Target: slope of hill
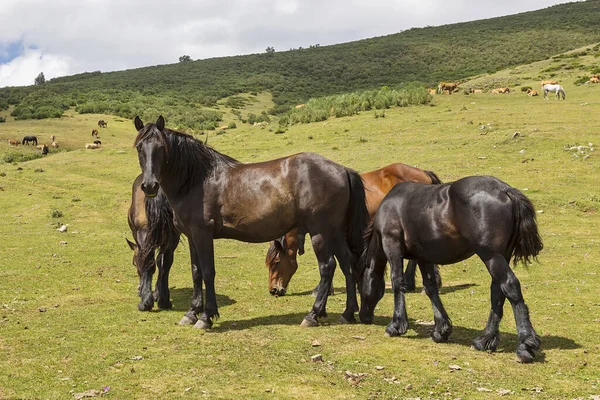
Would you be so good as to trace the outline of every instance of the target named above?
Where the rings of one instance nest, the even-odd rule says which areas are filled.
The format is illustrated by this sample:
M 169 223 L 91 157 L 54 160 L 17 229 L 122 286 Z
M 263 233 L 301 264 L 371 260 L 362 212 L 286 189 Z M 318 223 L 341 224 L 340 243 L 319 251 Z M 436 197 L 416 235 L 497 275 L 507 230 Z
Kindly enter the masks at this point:
M 64 110 L 74 106 L 79 113 L 108 113 L 130 118 L 148 109 L 160 110 L 179 126 L 198 129 L 215 127 L 220 115 L 205 108 L 230 95 L 246 92 L 270 92 L 275 103 L 272 112 L 280 112 L 309 98 L 373 88 L 384 85 L 395 86 L 414 81 L 431 84 L 440 80 L 454 80 L 548 58 L 552 55 L 600 41 L 600 0 L 590 0 L 585 2 L 563 4 L 536 11 L 478 21 L 408 30 L 401 33 L 343 44 L 280 52 L 210 59 L 107 73 L 93 72 L 50 80 L 42 87 L 0 88 L 0 108 L 9 104 L 20 104 L 14 111 L 17 118 L 41 118 L 59 115 Z

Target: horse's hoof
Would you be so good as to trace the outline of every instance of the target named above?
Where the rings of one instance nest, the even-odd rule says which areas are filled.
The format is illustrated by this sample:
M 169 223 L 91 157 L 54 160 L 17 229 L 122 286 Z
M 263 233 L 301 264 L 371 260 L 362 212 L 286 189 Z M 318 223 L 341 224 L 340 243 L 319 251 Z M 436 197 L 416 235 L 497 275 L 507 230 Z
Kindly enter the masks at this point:
M 157 303 L 159 309 L 164 310 L 172 309 L 173 306 L 171 302 L 169 301 L 158 301 L 158 305 Z
M 186 315 L 180 320 L 179 325 L 193 325 L 199 320 L 196 318 L 191 318 Z
M 311 320 L 306 318 L 305 317 L 300 325 L 301 327 L 306 328 L 314 327 L 318 326 L 318 322 L 315 320 Z
M 339 322 L 341 324 L 354 324 L 357 322 L 355 317 L 353 315 L 350 319 L 346 319 L 343 315 L 341 317 L 340 315 Z
M 194 328 L 196 329 L 200 329 L 207 330 L 211 329 L 212 325 L 207 322 L 202 320 L 199 320 L 195 323 Z

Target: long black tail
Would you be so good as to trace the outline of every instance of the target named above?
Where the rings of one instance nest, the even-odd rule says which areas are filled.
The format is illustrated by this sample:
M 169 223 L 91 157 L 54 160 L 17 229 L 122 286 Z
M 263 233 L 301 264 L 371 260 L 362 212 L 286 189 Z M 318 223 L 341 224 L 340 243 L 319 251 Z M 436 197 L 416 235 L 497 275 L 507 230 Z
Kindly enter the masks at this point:
M 441 184 L 443 183 L 439 178 L 433 171 L 426 170 L 422 171 L 425 172 L 430 178 L 432 182 L 430 183 L 435 184 Z
M 521 262 L 525 264 L 531 263 L 531 259 L 536 260 L 537 256 L 542 249 L 543 245 L 538 229 L 536 221 L 536 215 L 534 207 L 530 200 L 521 192 L 514 188 L 509 188 L 505 192 L 511 200 L 515 217 L 515 225 L 511 242 L 510 255 L 513 259 L 514 264 Z
M 369 216 L 366 201 L 364 186 L 362 179 L 358 173 L 350 169 L 346 168 L 346 172 L 348 177 L 350 188 L 350 193 L 349 206 L 347 211 L 346 240 L 349 247 L 353 255 L 353 270 L 356 277 L 356 264 L 364 248 L 363 233 L 367 227 L 369 222 Z
M 373 228 L 373 222 L 371 222 L 365 230 L 363 239 L 364 245 L 363 251 L 358 261 L 356 275 L 360 290 L 360 288 L 363 277 L 366 270 L 373 268 L 382 274 L 385 269 L 387 263 L 387 259 L 383 250 L 380 234 Z

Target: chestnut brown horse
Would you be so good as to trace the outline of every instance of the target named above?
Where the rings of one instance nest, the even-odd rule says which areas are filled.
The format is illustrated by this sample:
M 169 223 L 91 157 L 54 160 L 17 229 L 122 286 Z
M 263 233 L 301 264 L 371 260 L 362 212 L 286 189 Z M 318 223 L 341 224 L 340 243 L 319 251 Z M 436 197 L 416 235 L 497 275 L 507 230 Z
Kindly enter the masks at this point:
M 298 268 L 297 259 L 297 254 L 303 255 L 304 251 L 304 235 L 299 235 L 298 230 L 294 229 L 281 238 L 271 242 L 266 256 L 265 263 L 269 273 L 268 286 L 269 292 L 273 295 L 282 296 L 286 293 L 288 284 Z M 422 182 L 432 184 L 437 184 L 441 183 L 436 174 L 430 171 L 426 171 L 400 163 L 394 163 L 379 169 L 361 174 L 364 183 L 368 212 L 371 220 L 385 195 L 399 182 Z M 416 262 L 409 261 L 406 272 L 409 290 L 415 290 L 415 278 Z M 436 278 L 441 287 L 441 277 L 436 266 Z M 334 290 L 330 287 L 330 293 Z
M 503 315 L 503 307 L 507 297 L 512 306 L 519 340 L 516 353 L 521 362 L 531 362 L 540 346 L 540 340 L 532 326 L 519 282 L 509 265 L 510 259 L 527 263 L 536 257 L 543 247 L 536 222 L 536 214 L 532 203 L 522 192 L 491 176 L 471 176 L 451 183 L 436 185 L 408 182 L 400 183 L 394 187 L 382 202 L 366 235 L 369 242 L 358 266 L 359 289 L 361 297 L 360 320 L 364 323 L 372 323 L 375 308 L 385 291 L 384 273 L 386 262 L 390 263 L 394 308 L 393 317 L 385 331 L 390 337 L 405 334 L 409 326 L 404 293 L 406 289 L 403 272 L 403 259 L 418 260 L 424 280 L 426 293 L 431 301 L 435 324 L 432 337 L 435 342 L 446 342 L 452 331 L 452 323 L 442 304 L 433 274 L 433 264 L 450 264 L 464 260 L 475 254 L 482 260 L 491 276 L 491 309 L 485 330 L 472 344 L 477 350 L 495 351 L 500 341 L 499 325 Z
M 227 238 L 249 242 L 266 242 L 280 237 L 296 227 L 310 234 L 314 251 L 317 256 L 321 278 L 319 291 L 312 309 L 302 322 L 302 326 L 314 326 L 318 324 L 317 318 L 326 316 L 326 303 L 337 260 L 346 278 L 346 307 L 340 319 L 341 323 L 356 322 L 354 315 L 358 308 L 354 270 L 364 244 L 362 234 L 369 220 L 363 183 L 358 173 L 316 154 L 303 153 L 265 162 L 244 164 L 207 146 L 190 135 L 165 128 L 165 122 L 162 116 L 154 123 L 144 125 L 138 116 L 134 122 L 138 133 L 135 143 L 143 176 L 141 188 L 148 197 L 154 197 L 162 189 L 173 209 L 176 229 L 187 236 L 190 244 L 194 290 L 191 307 L 180 323 L 185 324 L 195 323 L 196 328 L 209 329 L 218 313 L 215 288 L 214 238 Z M 203 304 L 202 283 L 206 287 L 206 302 Z
M 128 221 L 135 243 L 126 239 L 129 246 L 134 251 L 133 263 L 137 270 L 139 278 L 138 294 L 141 299 L 137 309 L 141 311 L 148 311 L 152 309 L 156 300 L 159 309 L 172 309 L 168 284 L 169 273 L 173 262 L 174 252 L 179 243 L 180 233 L 175 229 L 173 221 L 173 211 L 161 189 L 155 197 L 146 197 L 141 188 L 143 178 L 140 174 L 133 182 L 131 203 L 128 213 Z M 154 294 L 152 290 L 152 277 L 158 265 L 158 275 Z M 155 260 L 155 250 L 159 250 Z

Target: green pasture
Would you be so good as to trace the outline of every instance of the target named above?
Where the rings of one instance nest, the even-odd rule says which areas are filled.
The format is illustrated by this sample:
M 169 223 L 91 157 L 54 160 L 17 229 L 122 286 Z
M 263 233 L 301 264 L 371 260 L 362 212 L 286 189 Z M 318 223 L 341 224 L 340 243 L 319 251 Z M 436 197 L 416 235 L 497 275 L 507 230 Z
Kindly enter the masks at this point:
M 436 95 L 431 105 L 387 109 L 383 117 L 372 112 L 310 124 L 295 125 L 276 135 L 276 122 L 261 128 L 239 123 L 219 136 L 210 131 L 207 144 L 242 161 L 257 162 L 304 151 L 314 151 L 362 173 L 398 161 L 434 171 L 446 182 L 468 175 L 492 174 L 526 193 L 535 204 L 545 247 L 535 265 L 516 267 L 534 327 L 542 338 L 542 349 L 533 364 L 523 365 L 516 362 L 517 337 L 511 307 L 506 303 L 501 346 L 495 354 L 470 350 L 470 343 L 482 330 L 488 317 L 490 277 L 478 258 L 443 267 L 442 299 L 455 325 L 449 343 L 435 344 L 429 336 L 432 313 L 428 297 L 418 292 L 407 294 L 410 331 L 402 338 L 386 338 L 383 332 L 392 315 L 392 295 L 388 292 L 377 309 L 374 325 L 341 325 L 336 322 L 344 307 L 343 280 L 339 270 L 335 278 L 336 294 L 328 299 L 329 318 L 318 328 L 304 329 L 298 326 L 314 302 L 310 292 L 318 280 L 316 261 L 310 248 L 299 260 L 300 267 L 285 297 L 275 298 L 268 293 L 264 256 L 267 245 L 221 240 L 216 242 L 216 287 L 221 317 L 208 333 L 176 324 L 189 306 L 192 289 L 187 242 L 179 245 L 170 277 L 173 311 L 138 312 L 137 276 L 125 238 L 131 238 L 126 217 L 132 182 L 140 171 L 132 144 L 136 133 L 132 121 L 108 115 L 66 113 L 62 119 L 15 121 L 9 117 L 0 126 L 0 161 L 9 153 L 33 154 L 38 151 L 26 146 L 10 147 L 6 141 L 33 134 L 46 144 L 53 133 L 61 147 L 47 156 L 25 162 L 0 164 L 0 230 L 0 399 L 68 399 L 91 390 L 113 399 L 221 398 L 228 399 L 391 398 L 596 398 L 600 393 L 600 235 L 600 159 L 598 151 L 573 146 L 600 146 L 600 86 L 575 86 L 576 75 L 564 79 L 567 101 L 529 97 L 516 88 L 509 95 L 473 94 Z M 84 150 L 98 119 L 108 120 L 108 128 L 100 130 L 101 150 Z M 539 70 L 518 75 L 521 85 L 537 85 Z M 59 224 L 68 224 L 68 232 L 57 232 Z M 310 361 L 315 354 L 322 354 L 322 362 Z

